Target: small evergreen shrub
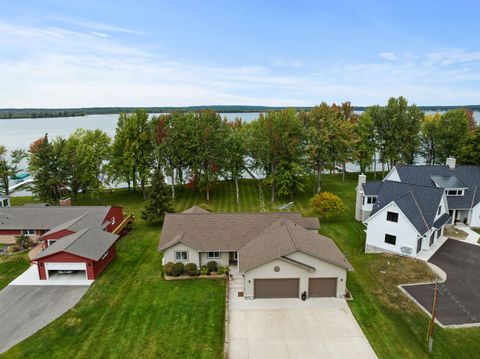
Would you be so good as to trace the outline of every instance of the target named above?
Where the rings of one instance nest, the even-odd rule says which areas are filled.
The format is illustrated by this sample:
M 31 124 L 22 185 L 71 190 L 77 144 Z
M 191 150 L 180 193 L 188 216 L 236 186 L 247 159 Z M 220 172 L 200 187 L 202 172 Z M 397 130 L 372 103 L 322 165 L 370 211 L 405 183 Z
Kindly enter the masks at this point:
M 222 275 L 230 273 L 229 272 L 229 267 L 227 266 L 219 266 L 218 269 L 218 274 Z
M 21 249 L 22 248 L 18 245 L 12 245 L 8 247 L 7 250 L 8 253 L 12 253 L 19 252 Z
M 169 262 L 165 264 L 163 268 L 165 274 L 171 276 L 173 274 L 174 264 L 173 262 Z
M 218 268 L 217 262 L 213 261 L 209 261 L 206 265 L 209 272 L 209 273 L 216 272 Z
M 30 238 L 28 235 L 24 234 L 21 235 L 16 237 L 15 240 L 17 245 L 21 247 L 25 248 L 29 247 L 30 243 Z
M 207 267 L 206 266 L 202 266 L 200 269 L 200 275 L 209 275 L 209 272 Z
M 173 271 L 172 274 L 177 277 L 183 274 L 184 272 L 184 264 L 180 262 L 176 262 L 173 267 Z
M 184 268 L 186 274 L 190 276 L 195 276 L 197 273 L 197 267 L 195 263 L 187 263 Z

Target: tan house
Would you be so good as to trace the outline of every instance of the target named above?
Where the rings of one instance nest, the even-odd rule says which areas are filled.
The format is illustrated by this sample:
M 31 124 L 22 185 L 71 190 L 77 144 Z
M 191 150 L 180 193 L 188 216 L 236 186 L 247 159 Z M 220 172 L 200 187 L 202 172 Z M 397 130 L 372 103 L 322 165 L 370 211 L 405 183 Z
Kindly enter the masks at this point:
M 293 212 L 281 213 L 211 213 L 196 206 L 184 212 L 166 215 L 159 246 L 159 250 L 164 252 L 163 263 L 174 262 L 194 263 L 200 267 L 210 261 L 216 261 L 218 265 L 230 266 L 230 275 L 239 275 L 243 280 L 243 287 L 238 291 L 247 298 L 300 298 L 303 292 L 307 297 L 343 297 L 346 292 L 347 271 L 354 270 L 343 254 L 331 239 L 318 234 L 319 224 L 318 218 L 304 217 L 299 213 Z

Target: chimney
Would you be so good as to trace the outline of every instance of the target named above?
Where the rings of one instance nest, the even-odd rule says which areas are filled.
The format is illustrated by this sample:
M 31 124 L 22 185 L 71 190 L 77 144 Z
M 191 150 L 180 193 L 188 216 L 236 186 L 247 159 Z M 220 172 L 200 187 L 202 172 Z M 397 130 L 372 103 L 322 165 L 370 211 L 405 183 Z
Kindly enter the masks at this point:
M 363 191 L 362 184 L 366 184 L 366 175 L 362 174 L 361 173 L 358 177 L 358 182 L 356 190 L 356 200 L 355 215 L 355 219 L 358 221 L 363 221 L 363 208 L 362 210 L 363 202 Z
M 446 164 L 451 170 L 455 169 L 456 165 L 456 159 L 452 157 L 450 157 L 446 159 Z

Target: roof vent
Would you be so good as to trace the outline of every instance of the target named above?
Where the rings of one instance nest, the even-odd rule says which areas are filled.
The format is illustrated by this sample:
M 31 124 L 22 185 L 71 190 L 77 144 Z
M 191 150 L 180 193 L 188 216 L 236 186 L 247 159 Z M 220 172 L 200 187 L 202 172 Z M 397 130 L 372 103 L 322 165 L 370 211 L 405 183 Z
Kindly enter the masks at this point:
M 455 169 L 456 165 L 456 159 L 452 157 L 450 157 L 446 159 L 446 164 L 451 170 Z

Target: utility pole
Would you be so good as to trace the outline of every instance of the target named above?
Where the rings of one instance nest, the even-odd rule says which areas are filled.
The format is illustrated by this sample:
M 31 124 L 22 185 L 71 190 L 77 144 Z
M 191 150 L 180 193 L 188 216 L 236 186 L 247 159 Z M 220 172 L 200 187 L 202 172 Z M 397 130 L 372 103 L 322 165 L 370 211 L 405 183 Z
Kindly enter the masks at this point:
M 435 321 L 435 314 L 438 296 L 438 276 L 435 281 L 434 293 L 432 309 L 431 314 L 431 319 L 429 324 L 428 333 L 427 337 L 429 345 L 429 351 L 431 354 L 433 347 L 433 336 Z

